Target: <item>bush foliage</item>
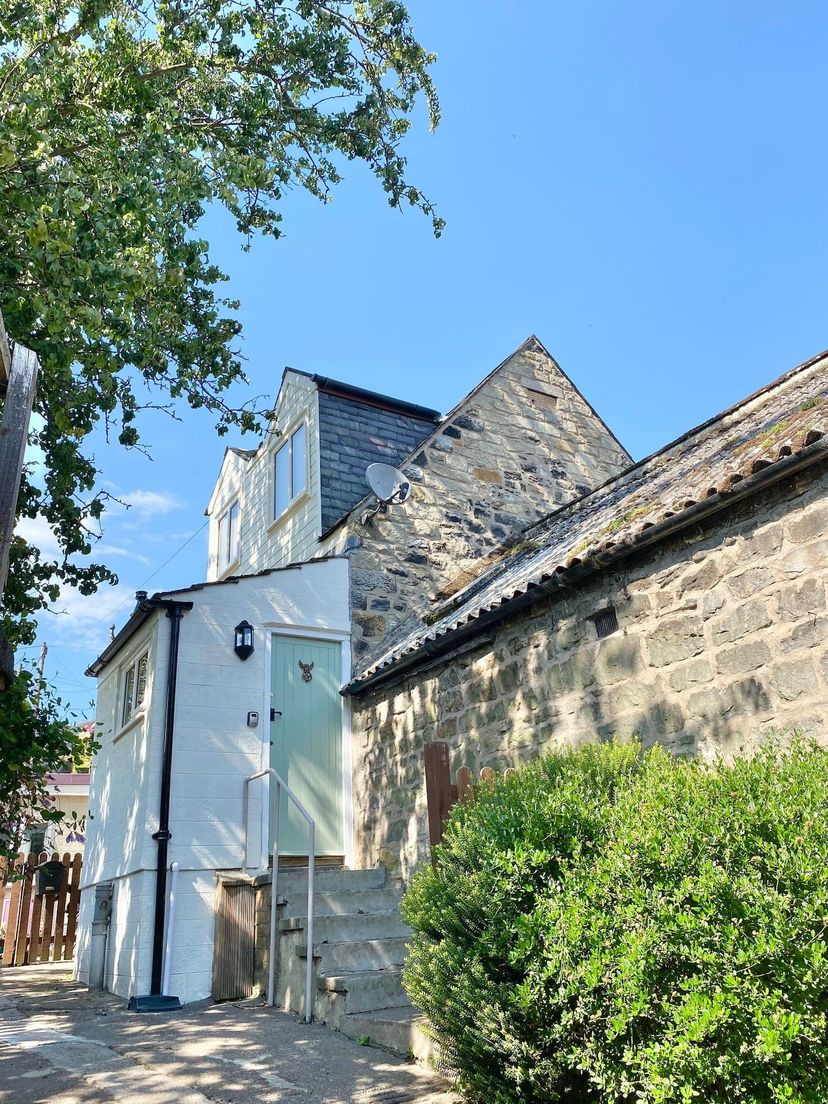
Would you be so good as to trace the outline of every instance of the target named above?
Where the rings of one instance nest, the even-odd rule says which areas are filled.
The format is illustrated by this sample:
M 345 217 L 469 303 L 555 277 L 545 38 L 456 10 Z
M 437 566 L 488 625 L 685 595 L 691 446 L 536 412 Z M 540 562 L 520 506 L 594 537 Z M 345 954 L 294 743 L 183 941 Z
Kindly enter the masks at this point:
M 828 1101 L 828 934 L 828 753 L 795 738 L 786 748 L 766 747 L 752 757 L 706 765 L 633 744 L 592 746 L 547 757 L 480 791 L 475 801 L 453 810 L 435 867 L 417 873 L 402 907 L 415 932 L 404 979 L 413 1002 L 423 1009 L 470 1098 L 490 1102 L 705 1104 Z

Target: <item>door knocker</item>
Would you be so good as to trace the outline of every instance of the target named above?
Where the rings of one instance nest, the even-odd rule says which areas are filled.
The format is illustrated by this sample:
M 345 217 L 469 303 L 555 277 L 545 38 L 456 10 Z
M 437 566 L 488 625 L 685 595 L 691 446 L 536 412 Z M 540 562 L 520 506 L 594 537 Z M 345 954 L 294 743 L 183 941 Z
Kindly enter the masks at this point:
M 305 683 L 312 681 L 312 675 L 311 673 L 314 667 L 314 662 L 305 663 L 299 659 L 298 665 L 302 672 L 302 678 Z

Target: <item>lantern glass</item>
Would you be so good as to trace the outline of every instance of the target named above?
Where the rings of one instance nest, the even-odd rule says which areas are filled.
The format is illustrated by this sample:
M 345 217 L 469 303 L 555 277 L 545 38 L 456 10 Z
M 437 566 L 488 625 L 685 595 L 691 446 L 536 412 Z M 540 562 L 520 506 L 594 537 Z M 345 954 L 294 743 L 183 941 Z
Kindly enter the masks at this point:
M 245 620 L 235 627 L 234 634 L 234 649 L 237 655 L 243 660 L 248 658 L 254 650 L 254 633 L 253 626 Z

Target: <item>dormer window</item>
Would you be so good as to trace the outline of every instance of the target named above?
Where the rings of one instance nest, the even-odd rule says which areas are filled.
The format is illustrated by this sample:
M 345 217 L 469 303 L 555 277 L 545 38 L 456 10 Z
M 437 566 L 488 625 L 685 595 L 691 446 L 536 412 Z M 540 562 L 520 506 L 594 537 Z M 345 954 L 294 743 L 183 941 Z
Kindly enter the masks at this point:
M 222 571 L 239 559 L 240 509 L 238 499 L 220 516 L 218 526 L 218 556 L 219 570 Z
M 274 518 L 278 519 L 306 489 L 306 430 L 303 424 L 294 430 L 276 452 L 274 458 Z

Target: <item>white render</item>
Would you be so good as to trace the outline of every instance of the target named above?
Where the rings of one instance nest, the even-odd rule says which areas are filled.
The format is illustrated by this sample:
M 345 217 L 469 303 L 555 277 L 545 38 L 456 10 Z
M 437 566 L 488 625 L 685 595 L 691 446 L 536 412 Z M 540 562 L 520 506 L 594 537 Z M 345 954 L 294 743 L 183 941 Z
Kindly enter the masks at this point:
M 320 554 L 318 542 L 321 532 L 318 396 L 316 385 L 308 376 L 287 369 L 277 400 L 275 417 L 254 456 L 246 459 L 236 451 L 228 449 L 207 509 L 210 520 L 207 580 L 211 581 L 232 575 L 247 574 L 309 559 Z M 306 490 L 281 517 L 273 519 L 274 490 L 273 477 L 274 454 L 302 422 L 306 425 Z M 240 554 L 237 560 L 220 570 L 218 550 L 218 520 L 234 501 L 240 502 Z
M 344 558 L 315 561 L 276 572 L 165 594 L 163 598 L 193 602 L 181 621 L 171 797 L 169 861 L 180 866 L 171 962 L 171 992 L 185 1002 L 208 998 L 211 986 L 214 896 L 217 870 L 238 869 L 242 863 L 242 806 L 244 777 L 269 765 L 269 666 L 271 633 L 289 631 L 343 641 L 343 682 L 349 675 L 348 565 Z M 105 974 L 105 987 L 125 997 L 150 992 L 156 849 L 152 836 L 158 824 L 170 620 L 157 610 L 100 674 L 97 718 L 102 745 L 93 762 L 89 821 L 80 908 L 77 977 L 88 982 L 90 925 L 96 883 L 113 883 L 113 905 Z M 117 723 L 124 670 L 148 648 L 150 658 L 145 707 L 121 729 Z M 259 866 L 262 860 L 265 784 L 251 785 L 251 864 Z M 243 662 L 233 652 L 233 628 L 244 618 L 255 627 L 255 652 Z M 350 788 L 351 765 L 347 703 L 343 698 L 343 778 Z M 259 712 L 258 727 L 247 727 L 248 711 Z M 346 850 L 352 847 L 352 825 L 345 825 Z M 344 808 L 351 814 L 350 792 L 345 792 Z

